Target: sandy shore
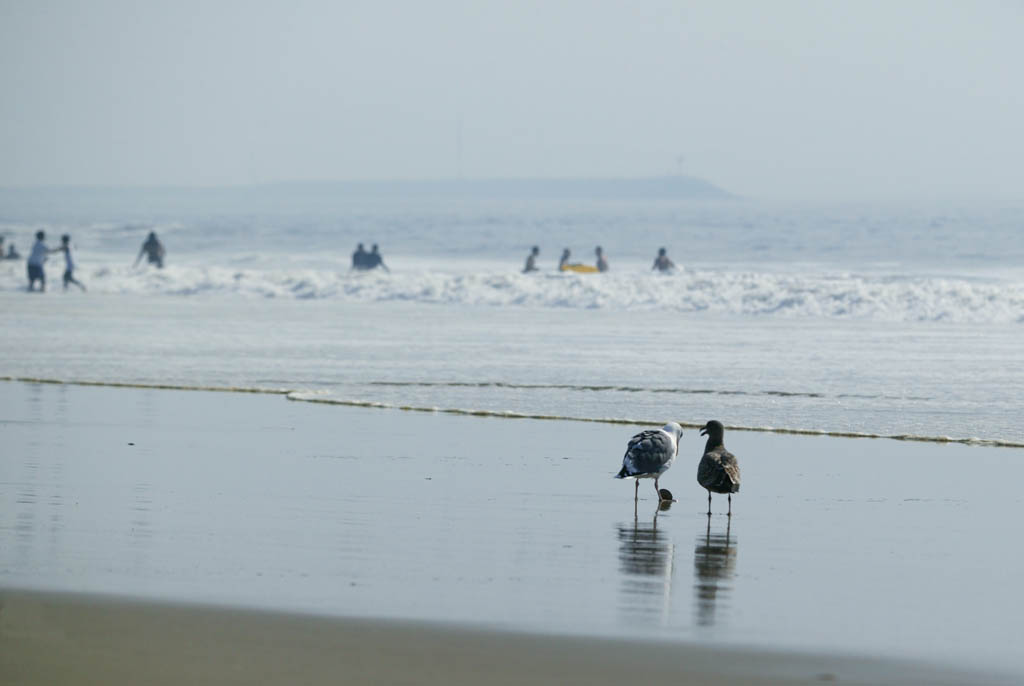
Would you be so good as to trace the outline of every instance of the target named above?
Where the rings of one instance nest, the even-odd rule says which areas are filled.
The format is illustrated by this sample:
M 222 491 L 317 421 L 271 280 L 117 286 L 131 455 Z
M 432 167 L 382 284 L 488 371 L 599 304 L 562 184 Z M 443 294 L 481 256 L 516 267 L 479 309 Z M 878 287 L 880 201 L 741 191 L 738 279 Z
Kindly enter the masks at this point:
M 899 662 L 719 649 L 661 642 L 635 642 L 484 631 L 466 627 L 319 617 L 184 605 L 140 603 L 106 597 L 5 591 L 0 594 L 0 681 L 9 686 L 44 684 L 412 684 L 621 684 L 641 681 L 680 684 L 807 684 L 829 682 L 848 684 L 932 684 L 999 683 L 996 678 Z
M 1024 462 L 1014 450 L 816 437 L 732 433 L 726 442 L 741 460 L 745 482 L 728 518 L 721 498 L 706 517 L 706 500 L 693 481 L 702 439 L 690 431 L 683 437 L 687 454 L 662 480 L 679 501 L 660 509 L 647 482 L 635 507 L 630 484 L 612 479 L 631 427 L 465 417 L 309 405 L 267 395 L 2 383 L 0 482 L 0 683 L 315 683 L 344 677 L 348 683 L 566 683 L 621 683 L 645 677 L 680 683 L 796 683 L 834 678 L 842 683 L 986 683 L 971 670 L 1024 673 L 1015 641 L 1016 615 L 1007 609 L 1024 556 L 1016 545 L 1017 480 L 1024 477 Z M 969 474 L 1000 474 L 998 481 L 963 478 Z

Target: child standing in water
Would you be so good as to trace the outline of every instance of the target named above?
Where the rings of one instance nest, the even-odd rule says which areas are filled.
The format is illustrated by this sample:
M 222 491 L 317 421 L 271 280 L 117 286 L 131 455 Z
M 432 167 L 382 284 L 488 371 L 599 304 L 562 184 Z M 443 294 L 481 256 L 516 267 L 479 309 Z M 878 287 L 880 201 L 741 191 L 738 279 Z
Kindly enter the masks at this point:
M 72 283 L 76 285 L 84 291 L 87 289 L 83 284 L 75 279 L 73 275 L 74 263 L 71 253 L 70 237 L 67 233 L 62 236 L 62 243 L 60 249 L 64 254 L 65 260 L 65 271 L 63 275 L 63 280 L 64 290 L 68 290 L 68 285 Z

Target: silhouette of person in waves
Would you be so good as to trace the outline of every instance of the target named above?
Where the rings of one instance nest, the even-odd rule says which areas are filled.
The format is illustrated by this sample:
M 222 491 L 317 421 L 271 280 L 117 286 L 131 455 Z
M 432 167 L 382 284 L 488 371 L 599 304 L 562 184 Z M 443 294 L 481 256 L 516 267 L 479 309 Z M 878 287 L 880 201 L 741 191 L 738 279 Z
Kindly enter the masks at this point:
M 666 253 L 666 248 L 661 247 L 652 267 L 652 270 L 657 270 L 661 272 L 669 271 L 676 268 L 676 266 L 668 257 Z
M 384 263 L 382 257 L 379 252 L 378 245 L 374 244 L 372 247 L 371 252 L 367 255 L 366 264 L 366 269 L 373 269 L 379 267 L 383 268 L 386 272 L 390 272 L 389 268 Z
M 565 248 L 561 256 L 558 266 L 559 270 L 564 270 L 568 266 L 568 262 L 570 258 L 571 254 L 569 248 Z
M 527 258 L 524 268 L 521 272 L 526 273 L 538 271 L 538 268 L 536 264 L 536 260 L 539 255 L 539 246 L 533 246 L 530 253 Z
M 36 240 L 32 247 L 27 262 L 28 291 L 33 291 L 35 282 L 38 281 L 40 285 L 40 292 L 45 291 L 45 274 L 43 266 L 47 258 L 48 254 L 59 251 L 61 248 L 49 249 L 45 243 L 45 232 L 39 231 L 35 234 Z
M 147 255 L 147 262 L 154 265 L 158 268 L 163 268 L 164 262 L 165 251 L 164 247 L 157 237 L 155 233 L 151 231 L 142 246 L 133 266 L 137 266 L 143 255 Z
M 63 276 L 63 285 L 65 292 L 68 288 L 69 284 L 76 284 L 83 292 L 87 288 L 80 282 L 74 278 L 73 273 L 75 265 L 71 253 L 70 237 L 67 233 L 62 236 L 62 243 L 59 249 L 64 253 L 65 261 L 65 270 Z
M 359 243 L 356 250 L 352 256 L 352 265 L 351 269 L 362 270 L 368 269 L 367 261 L 369 254 L 365 249 L 363 244 Z

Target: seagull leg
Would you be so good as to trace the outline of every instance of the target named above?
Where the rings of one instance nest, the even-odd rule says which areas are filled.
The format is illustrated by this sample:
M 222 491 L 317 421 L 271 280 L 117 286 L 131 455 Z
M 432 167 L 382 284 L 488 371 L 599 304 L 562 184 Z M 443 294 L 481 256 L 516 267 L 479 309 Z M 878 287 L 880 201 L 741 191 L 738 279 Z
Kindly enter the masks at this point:
M 639 479 L 635 479 L 635 502 L 638 498 Z
M 707 514 L 711 516 L 711 492 L 709 488 L 708 490 L 708 510 Z
M 728 516 L 731 517 L 731 494 L 732 493 L 728 494 L 728 504 L 729 502 L 728 511 Z
M 654 485 L 659 502 L 662 500 L 661 494 L 660 490 L 658 486 L 658 476 L 657 478 L 656 476 Z

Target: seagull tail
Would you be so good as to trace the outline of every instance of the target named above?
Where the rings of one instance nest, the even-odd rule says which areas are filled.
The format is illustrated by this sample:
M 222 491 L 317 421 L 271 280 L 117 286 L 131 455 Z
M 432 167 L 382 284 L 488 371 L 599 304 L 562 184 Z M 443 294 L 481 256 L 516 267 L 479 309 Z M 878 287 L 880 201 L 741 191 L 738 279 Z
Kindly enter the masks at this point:
M 626 478 L 631 475 L 628 474 L 625 465 L 620 470 L 613 478 L 621 479 Z

